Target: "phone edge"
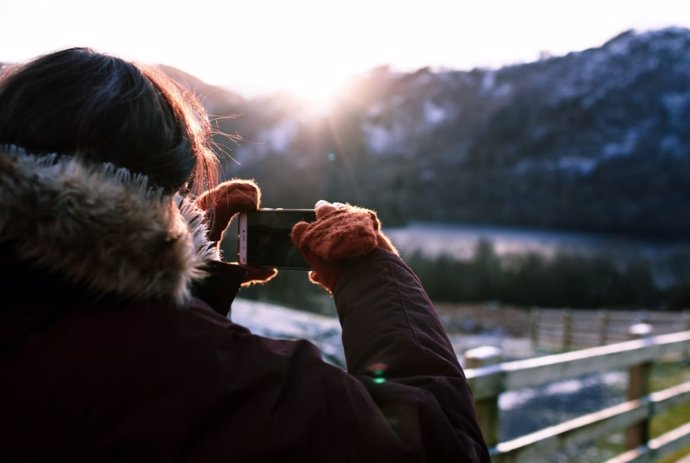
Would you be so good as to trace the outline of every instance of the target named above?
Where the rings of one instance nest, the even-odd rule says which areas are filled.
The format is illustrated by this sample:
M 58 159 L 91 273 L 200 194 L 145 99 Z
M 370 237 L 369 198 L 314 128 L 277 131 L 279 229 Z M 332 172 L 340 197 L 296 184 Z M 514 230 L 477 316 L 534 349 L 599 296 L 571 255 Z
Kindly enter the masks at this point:
M 246 213 L 240 213 L 238 217 L 238 235 L 237 239 L 238 243 L 238 261 L 240 264 L 247 265 L 247 217 Z

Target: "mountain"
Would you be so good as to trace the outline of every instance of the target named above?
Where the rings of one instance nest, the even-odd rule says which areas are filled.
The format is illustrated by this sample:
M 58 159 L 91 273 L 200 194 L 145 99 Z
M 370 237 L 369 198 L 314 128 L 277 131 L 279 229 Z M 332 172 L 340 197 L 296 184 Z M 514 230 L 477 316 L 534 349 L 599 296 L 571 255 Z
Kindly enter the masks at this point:
M 631 234 L 676 238 L 690 235 L 690 29 L 666 28 L 647 32 L 627 31 L 596 48 L 498 69 L 444 70 L 421 69 L 410 73 L 393 72 L 387 67 L 376 68 L 352 80 L 330 114 L 315 114 L 290 95 L 278 94 L 247 100 L 212 87 L 195 87 L 215 115 L 240 114 L 237 118 L 218 120 L 219 130 L 243 137 L 241 141 L 220 136 L 215 141 L 229 155 L 225 160 L 225 175 L 254 178 L 262 185 L 266 207 L 311 207 L 317 199 L 348 201 L 378 210 L 386 225 L 416 220 L 475 223 Z
M 212 114 L 225 113 L 233 108 L 237 108 L 242 107 L 244 100 L 239 94 L 207 84 L 202 80 L 189 73 L 175 67 L 162 64 L 155 66 L 161 71 L 178 82 L 188 89 L 200 99 L 208 112 Z

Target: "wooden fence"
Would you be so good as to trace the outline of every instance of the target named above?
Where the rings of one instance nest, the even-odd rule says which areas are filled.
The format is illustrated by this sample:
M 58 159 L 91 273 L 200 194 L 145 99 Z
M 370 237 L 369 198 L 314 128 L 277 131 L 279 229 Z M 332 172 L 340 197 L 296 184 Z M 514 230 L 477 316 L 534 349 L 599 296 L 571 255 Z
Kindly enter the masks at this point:
M 690 350 L 690 331 L 652 336 L 652 325 L 639 323 L 630 330 L 630 336 L 638 339 L 558 354 L 501 363 L 496 348 L 477 348 L 466 352 L 466 375 L 473 391 L 480 424 L 491 451 L 493 462 L 547 462 L 549 456 L 564 452 L 572 446 L 594 441 L 602 436 L 625 431 L 625 452 L 612 459 L 608 463 L 639 462 L 652 462 L 665 455 L 690 445 L 690 422 L 654 439 L 649 439 L 649 423 L 652 418 L 674 406 L 690 400 L 690 382 L 682 383 L 661 391 L 649 392 L 649 376 L 652 363 L 673 358 L 680 360 L 687 357 Z M 628 372 L 627 400 L 623 403 L 506 441 L 499 442 L 500 412 L 498 405 L 499 396 L 506 391 L 539 386 L 565 379 L 626 368 Z
M 648 311 L 644 310 L 630 311 L 606 310 L 532 309 L 530 313 L 530 336 L 533 348 L 538 349 L 568 351 L 573 349 L 598 346 L 629 340 L 628 330 L 631 325 L 642 323 L 651 325 L 655 334 L 663 334 L 677 332 L 690 329 L 690 311 L 675 312 L 665 311 Z

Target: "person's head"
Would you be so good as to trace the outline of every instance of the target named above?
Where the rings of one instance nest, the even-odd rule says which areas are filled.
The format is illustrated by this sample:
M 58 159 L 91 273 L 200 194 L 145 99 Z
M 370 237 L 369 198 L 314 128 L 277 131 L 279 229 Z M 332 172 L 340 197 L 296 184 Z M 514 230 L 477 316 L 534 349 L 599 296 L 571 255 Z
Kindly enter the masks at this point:
M 41 56 L 27 63 L 11 66 L 0 75 L 0 146 L 14 145 L 34 154 L 49 154 L 78 155 L 89 162 L 110 163 L 147 176 L 152 183 L 170 193 L 185 188 L 198 192 L 216 183 L 217 159 L 209 147 L 210 127 L 206 112 L 194 96 L 159 71 L 85 48 L 71 48 Z

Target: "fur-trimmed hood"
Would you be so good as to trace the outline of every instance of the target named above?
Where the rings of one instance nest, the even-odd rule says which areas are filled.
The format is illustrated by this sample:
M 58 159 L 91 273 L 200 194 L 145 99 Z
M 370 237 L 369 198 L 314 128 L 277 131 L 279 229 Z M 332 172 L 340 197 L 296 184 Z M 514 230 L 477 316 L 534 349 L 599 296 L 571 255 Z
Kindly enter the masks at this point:
M 161 298 L 182 306 L 190 297 L 192 282 L 206 277 L 205 268 L 209 260 L 219 260 L 218 250 L 206 237 L 207 230 L 203 212 L 191 201 L 179 195 L 166 195 L 148 185 L 147 178 L 110 165 L 89 165 L 75 156 L 34 156 L 17 149 L 2 149 L 0 153 L 0 242 L 10 243 L 19 259 L 32 263 L 69 281 L 85 287 L 95 295 L 111 294 L 128 299 Z

